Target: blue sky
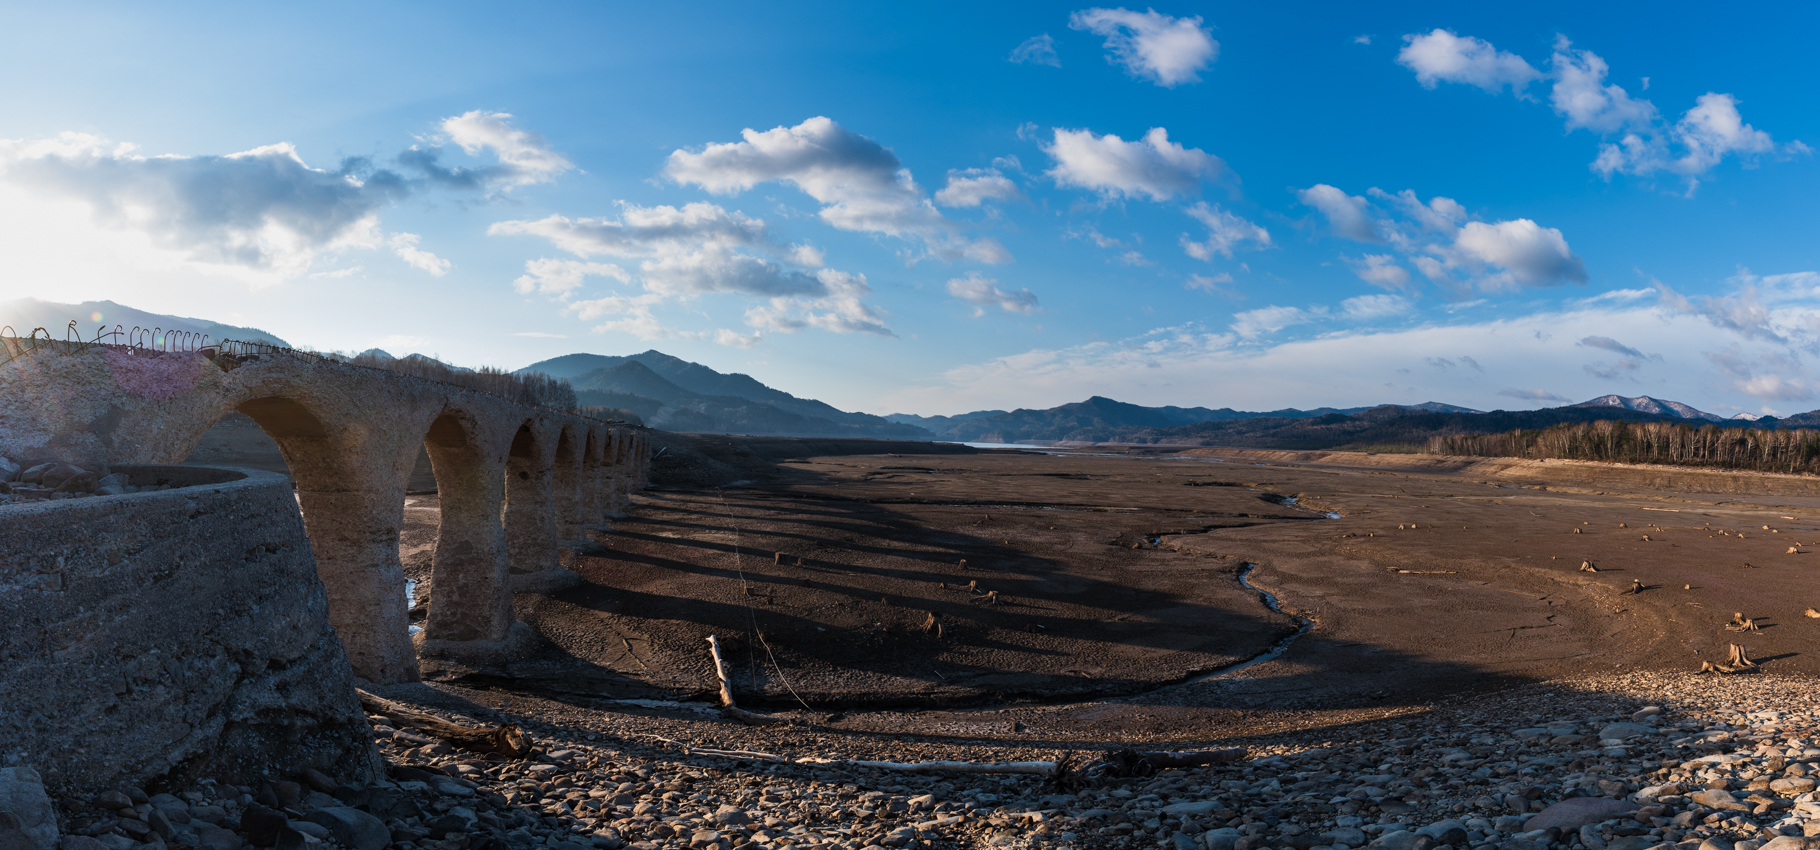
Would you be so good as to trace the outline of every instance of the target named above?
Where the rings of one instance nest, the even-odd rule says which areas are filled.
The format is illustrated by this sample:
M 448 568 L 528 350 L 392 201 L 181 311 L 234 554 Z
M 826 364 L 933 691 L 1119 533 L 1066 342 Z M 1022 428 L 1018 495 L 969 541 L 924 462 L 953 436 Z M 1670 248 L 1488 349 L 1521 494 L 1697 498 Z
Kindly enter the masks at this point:
M 619 355 L 654 348 L 854 410 L 929 413 L 1064 403 L 1099 394 L 1137 403 L 1273 408 L 1438 400 L 1485 409 L 1540 407 L 1611 392 L 1678 399 L 1721 414 L 1820 408 L 1820 288 L 1812 64 L 1804 59 L 1815 13 L 1802 5 L 1715 16 L 1709 7 L 1409 4 L 1393 11 L 1348 4 L 1125 7 L 1039 4 L 529 4 L 444 5 L 10 6 L 0 28 L 0 298 L 111 299 L 143 309 L 250 324 L 318 349 L 430 352 L 460 364 L 515 366 L 578 350 Z

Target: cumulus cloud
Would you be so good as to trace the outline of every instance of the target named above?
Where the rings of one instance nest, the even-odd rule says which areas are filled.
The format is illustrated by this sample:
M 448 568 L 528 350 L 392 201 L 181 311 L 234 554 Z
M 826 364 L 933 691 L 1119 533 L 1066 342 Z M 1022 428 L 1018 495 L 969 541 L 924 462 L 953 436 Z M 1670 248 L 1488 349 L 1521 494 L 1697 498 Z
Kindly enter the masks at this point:
M 997 286 L 998 280 L 983 277 L 977 272 L 971 272 L 964 277 L 951 279 L 947 282 L 947 289 L 951 296 L 975 305 L 974 314 L 976 318 L 984 315 L 987 309 L 995 307 L 1006 312 L 1028 315 L 1041 311 L 1036 295 L 1026 287 L 1014 292 Z
M 445 275 L 452 267 L 452 262 L 417 247 L 422 238 L 417 234 L 406 233 L 396 233 L 391 236 L 388 243 L 396 255 L 407 264 L 438 277 Z
M 1061 187 L 1076 187 L 1097 191 L 1108 197 L 1133 197 L 1144 195 L 1155 201 L 1165 201 L 1175 196 L 1197 194 L 1202 179 L 1214 179 L 1225 172 L 1224 161 L 1199 149 L 1190 149 L 1169 140 L 1166 129 L 1158 127 L 1149 130 L 1141 140 L 1126 141 L 1113 134 L 1096 136 L 1089 130 L 1068 130 L 1054 127 L 1052 142 L 1042 148 L 1057 164 L 1046 173 Z
M 441 130 L 470 156 L 490 150 L 505 168 L 502 178 L 519 185 L 548 182 L 560 174 L 574 169 L 574 165 L 565 157 L 550 148 L 541 135 L 513 126 L 511 114 L 474 110 L 443 120 Z
M 583 286 L 588 276 L 608 277 L 628 284 L 632 277 L 619 265 L 581 261 L 541 258 L 527 261 L 525 265 L 525 274 L 514 280 L 513 287 L 520 294 L 538 293 L 566 299 L 572 293 Z
M 1405 46 L 1399 51 L 1396 61 L 1415 72 L 1418 82 L 1426 88 L 1433 89 L 1442 81 L 1470 84 L 1495 93 L 1507 86 L 1519 94 L 1533 81 L 1542 77 L 1541 73 L 1520 57 L 1497 49 L 1488 42 L 1472 37 L 1462 37 L 1450 31 L 1438 28 L 1429 33 L 1404 35 Z
M 1355 241 L 1389 245 L 1433 282 L 1452 288 L 1465 283 L 1487 290 L 1507 290 L 1519 287 L 1583 283 L 1589 279 L 1582 259 L 1572 252 L 1562 232 L 1523 218 L 1493 222 L 1471 221 L 1464 207 L 1452 199 L 1438 196 L 1425 205 L 1409 189 L 1393 194 L 1373 187 L 1367 194 L 1385 202 L 1389 208 L 1381 207 L 1365 196 L 1354 196 L 1326 183 L 1298 191 L 1300 202 L 1323 213 L 1335 234 Z M 1410 276 L 1392 254 L 1371 254 L 1346 261 L 1363 280 L 1388 288 L 1401 289 L 1410 285 Z
M 319 254 L 351 248 L 378 248 L 382 243 L 377 212 L 409 191 L 396 173 L 373 169 L 365 159 L 349 159 L 334 171 L 309 167 L 288 142 L 225 155 L 147 157 L 135 153 L 132 145 L 112 144 L 97 136 L 69 133 L 39 141 L 0 141 L 0 178 L 35 194 L 84 202 L 100 227 L 144 233 L 157 246 L 178 251 L 194 261 L 272 271 L 284 277 L 301 276 Z
M 1748 160 L 1767 154 L 1808 154 L 1810 149 L 1799 141 L 1779 146 L 1770 135 L 1744 122 L 1732 94 L 1709 92 L 1697 98 L 1695 105 L 1670 125 L 1651 101 L 1631 94 L 1621 86 L 1608 82 L 1609 63 L 1588 49 L 1577 48 L 1564 36 L 1557 36 L 1546 73 L 1540 72 L 1520 57 L 1496 49 L 1488 42 L 1438 29 L 1425 35 L 1407 35 L 1397 61 L 1415 71 L 1419 83 L 1432 90 L 1440 82 L 1468 83 L 1496 93 L 1507 86 L 1522 99 L 1531 81 L 1551 79 L 1550 103 L 1569 131 L 1583 129 L 1606 138 L 1589 168 L 1609 179 L 1615 172 L 1642 176 L 1665 171 L 1686 177 L 1690 193 L 1700 178 L 1730 155 Z
M 1151 11 L 1135 12 L 1124 9 L 1091 8 L 1072 13 L 1069 27 L 1104 36 L 1109 62 L 1123 66 L 1133 76 L 1166 87 L 1200 81 L 1199 72 L 1216 59 L 1219 45 L 1202 25 L 1202 17 L 1177 18 Z
M 1010 254 L 993 239 L 966 240 L 954 223 L 943 217 L 891 151 L 871 139 L 849 131 L 826 117 L 813 117 L 792 128 L 780 126 L 766 131 L 742 130 L 743 142 L 711 143 L 699 151 L 677 150 L 669 156 L 663 173 L 674 181 L 698 186 L 713 194 L 732 194 L 769 181 L 793 185 L 823 205 L 819 215 L 825 223 L 842 230 L 875 233 L 921 241 L 934 255 L 946 259 L 967 259 L 994 264 L 1010 262 Z
M 1049 34 L 1045 33 L 1030 38 L 1020 44 L 1011 54 L 1008 61 L 1020 64 L 1034 64 L 1061 67 L 1054 40 Z
M 1331 227 L 1336 234 L 1352 240 L 1364 242 L 1380 242 L 1384 240 L 1378 232 L 1377 222 L 1371 213 L 1371 204 L 1364 197 L 1346 195 L 1342 190 L 1327 184 L 1317 184 L 1309 188 L 1297 191 L 1297 196 L 1300 202 L 1321 212 L 1328 220 Z
M 749 349 L 755 347 L 762 342 L 762 335 L 758 333 L 743 334 L 725 328 L 716 330 L 715 339 L 716 344 L 745 349 Z
M 1700 317 L 1715 327 L 1733 332 L 1745 338 L 1784 344 L 1791 342 L 1790 334 L 1800 329 L 1786 326 L 1778 328 L 1773 314 L 1762 301 L 1755 285 L 1747 284 L 1740 286 L 1728 295 L 1689 298 L 1656 280 L 1654 285 L 1658 292 L 1658 305 L 1667 312 Z
M 1457 264 L 1496 270 L 1489 279 L 1496 283 L 1511 283 L 1527 286 L 1547 286 L 1565 282 L 1586 283 L 1588 278 L 1582 259 L 1571 252 L 1561 230 L 1542 227 L 1530 219 L 1516 219 L 1488 224 L 1483 222 L 1466 222 L 1451 249 L 1444 253 Z
M 861 301 L 870 291 L 863 276 L 823 267 L 824 253 L 808 245 L 773 246 L 765 222 L 709 203 L 645 207 L 621 201 L 619 218 L 571 218 L 555 214 L 542 219 L 498 221 L 489 228 L 490 235 L 526 235 L 544 238 L 558 248 L 587 260 L 601 255 L 638 260 L 636 282 L 646 291 L 638 296 L 611 295 L 571 305 L 587 318 L 623 308 L 627 315 L 596 328 L 655 338 L 673 333 L 656 318 L 655 307 L 721 292 L 766 300 L 764 305 L 747 310 L 747 320 L 753 327 L 787 333 L 813 326 L 837 332 L 892 335 L 879 314 Z M 614 264 L 543 259 L 527 262 L 527 272 L 513 284 L 520 293 L 537 292 L 566 299 L 592 275 L 633 283 L 633 275 Z
M 768 235 L 765 222 L 710 203 L 691 203 L 679 208 L 666 205 L 643 207 L 627 202 L 619 202 L 622 213 L 619 219 L 599 218 L 572 219 L 556 214 L 537 220 L 510 220 L 490 225 L 489 235 L 532 235 L 546 238 L 561 249 L 582 256 L 605 254 L 638 257 L 668 255 L 693 246 L 712 245 L 727 247 L 763 245 Z
M 1186 234 L 1181 235 L 1181 244 L 1187 254 L 1197 259 L 1210 260 L 1215 253 L 1230 259 L 1234 249 L 1248 242 L 1259 248 L 1270 247 L 1272 238 L 1263 227 L 1214 205 L 1202 202 L 1189 207 L 1185 212 L 1208 228 L 1207 238 L 1200 241 L 1193 240 Z
M 982 169 L 971 168 L 949 172 L 946 186 L 934 194 L 935 202 L 943 206 L 961 208 L 980 207 L 985 200 L 1005 200 L 1022 198 L 1023 194 L 1014 183 L 995 168 Z
M 1411 277 L 1407 269 L 1398 264 L 1396 257 L 1388 254 L 1367 254 L 1359 258 L 1342 258 L 1360 279 L 1386 289 L 1403 290 L 1410 288 Z

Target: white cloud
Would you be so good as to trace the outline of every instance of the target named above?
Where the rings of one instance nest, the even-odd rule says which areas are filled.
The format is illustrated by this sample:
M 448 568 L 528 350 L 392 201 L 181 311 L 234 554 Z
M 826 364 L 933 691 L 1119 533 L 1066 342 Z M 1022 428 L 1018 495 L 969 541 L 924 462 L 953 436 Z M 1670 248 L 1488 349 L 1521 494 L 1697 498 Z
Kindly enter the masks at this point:
M 572 305 L 587 318 L 621 309 L 627 316 L 597 327 L 597 331 L 622 331 L 650 339 L 676 334 L 656 319 L 655 307 L 719 292 L 766 299 L 765 304 L 746 310 L 747 322 L 756 328 L 788 332 L 814 327 L 836 332 L 893 335 L 878 313 L 860 300 L 871 292 L 863 276 L 821 267 L 826 255 L 809 245 L 772 246 L 765 222 L 707 203 L 645 207 L 621 201 L 621 217 L 573 219 L 556 214 L 539 220 L 498 221 L 488 229 L 492 235 L 534 235 L 584 259 L 602 255 L 639 259 L 637 281 L 646 293 L 635 298 L 616 294 Z M 514 283 L 519 292 L 536 291 L 566 299 L 589 274 L 630 282 L 632 276 L 615 265 L 545 260 L 527 262 L 527 274 Z M 774 253 L 774 259 L 753 251 Z
M 1028 39 L 1013 50 L 1008 61 L 1021 64 L 1033 64 L 1062 67 L 1056 51 L 1054 39 L 1046 33 Z
M 1369 46 L 1372 42 L 1372 36 L 1368 34 L 1356 36 L 1352 39 L 1352 43 Z
M 521 294 L 539 293 L 566 299 L 572 293 L 581 287 L 589 276 L 608 277 L 628 284 L 632 277 L 622 268 L 614 264 L 542 258 L 526 261 L 524 274 L 513 281 L 514 290 Z
M 1728 154 L 1754 155 L 1774 151 L 1775 145 L 1770 135 L 1743 122 L 1732 95 L 1709 92 L 1697 98 L 1697 105 L 1691 109 L 1677 122 L 1674 133 L 1687 152 L 1671 166 L 1676 172 L 1691 175 L 1704 173 L 1714 167 Z
M 514 220 L 497 222 L 489 227 L 489 235 L 535 235 L 548 239 L 559 248 L 581 256 L 605 254 L 638 257 L 669 255 L 695 246 L 714 245 L 726 247 L 763 245 L 767 237 L 766 222 L 708 203 L 692 203 L 679 208 L 666 205 L 643 207 L 627 202 L 619 202 L 623 215 L 617 220 L 605 218 L 572 219 L 555 214 L 536 221 Z
M 560 174 L 574 169 L 574 165 L 566 158 L 549 147 L 541 135 L 512 126 L 510 113 L 491 113 L 475 110 L 443 120 L 441 125 L 442 132 L 471 156 L 486 150 L 491 151 L 506 167 L 507 173 L 502 175 L 507 182 L 520 185 L 548 182 Z
M 394 234 L 389 238 L 388 243 L 398 257 L 409 265 L 437 277 L 445 275 L 453 266 L 450 261 L 417 247 L 421 238 L 418 234 L 400 232 Z
M 1555 80 L 1550 100 L 1557 113 L 1565 117 L 1568 130 L 1585 128 L 1602 135 L 1634 128 L 1648 128 L 1658 120 L 1656 107 L 1647 100 L 1632 98 L 1621 86 L 1605 83 L 1609 65 L 1590 50 L 1574 50 L 1569 40 L 1562 36 L 1557 38 L 1550 68 Z
M 308 277 L 312 279 L 344 279 L 364 271 L 364 267 L 359 265 L 336 270 L 310 273 Z
M 518 332 L 511 335 L 517 337 L 556 339 L 567 339 L 568 335 L 544 332 Z
M 55 138 L 34 141 L 0 140 L 0 180 L 43 198 L 79 201 L 87 207 L 94 223 L 106 229 L 144 233 L 155 246 L 177 252 L 193 262 L 261 271 L 278 280 L 303 276 L 317 256 L 352 249 L 374 249 L 382 243 L 377 212 L 406 192 L 389 172 L 374 172 L 361 160 L 349 160 L 337 172 L 309 167 L 287 142 L 222 156 L 140 156 L 131 145 L 111 144 L 97 136 L 65 133 Z
M 1550 103 L 1569 131 L 1584 129 L 1615 141 L 1602 141 L 1590 168 L 1608 178 L 1616 172 L 1644 176 L 1665 170 L 1686 177 L 1690 194 L 1702 176 L 1732 155 L 1749 160 L 1765 154 L 1806 155 L 1812 151 L 1799 140 L 1779 147 L 1769 134 L 1744 123 L 1733 95 L 1709 92 L 1697 98 L 1696 104 L 1671 125 L 1666 123 L 1652 101 L 1632 95 L 1621 86 L 1608 82 L 1609 63 L 1590 50 L 1575 48 L 1565 36 L 1557 36 L 1545 75 L 1514 54 L 1496 50 L 1490 43 L 1438 29 L 1426 35 L 1407 35 L 1397 61 L 1415 71 L 1420 84 L 1432 89 L 1442 81 L 1468 83 L 1496 93 L 1508 84 L 1520 99 L 1533 79 L 1551 79 Z
M 951 279 L 946 283 L 949 294 L 961 300 L 975 305 L 974 317 L 982 316 L 988 308 L 996 307 L 1006 312 L 1030 315 L 1041 311 L 1037 296 L 1027 288 L 1022 288 L 1014 292 L 997 286 L 998 280 L 983 277 L 977 272 L 971 272 L 964 277 Z
M 1472 37 L 1461 37 L 1449 31 L 1438 28 L 1429 33 L 1404 35 L 1405 46 L 1397 54 L 1397 62 L 1414 71 L 1419 83 L 1430 90 L 1442 81 L 1470 84 L 1495 93 L 1507 86 L 1519 94 L 1534 80 L 1541 78 L 1542 74 L 1520 57 L 1497 49 L 1488 42 Z
M 807 244 L 798 244 L 791 247 L 787 255 L 791 263 L 810 268 L 822 268 L 825 264 L 826 255 L 824 250 Z
M 1053 129 L 1053 140 L 1042 148 L 1057 164 L 1047 173 L 1059 186 L 1091 189 L 1110 197 L 1148 195 L 1153 201 L 1164 201 L 1176 196 L 1197 194 L 1202 180 L 1216 178 L 1225 172 L 1225 163 L 1218 158 L 1199 149 L 1189 149 L 1178 143 L 1170 142 L 1165 128 L 1158 127 L 1150 129 L 1142 139 L 1128 142 L 1113 134 L 1096 136 L 1089 130 Z
M 984 201 L 1014 199 L 1024 196 L 1013 181 L 1005 177 L 996 169 L 970 169 L 949 172 L 946 186 L 934 194 L 934 201 L 943 206 L 968 208 L 981 206 Z
M 1234 314 L 1231 330 L 1238 336 L 1248 340 L 1295 325 L 1309 323 L 1326 317 L 1325 308 L 1306 309 L 1273 305 Z
M 747 334 L 742 334 L 732 330 L 723 328 L 716 331 L 715 340 L 716 344 L 745 349 L 754 348 L 762 342 L 762 335 L 757 333 Z
M 1297 196 L 1301 203 L 1316 209 L 1326 217 L 1335 233 L 1346 238 L 1363 242 L 1382 242 L 1383 238 L 1378 232 L 1377 222 L 1371 214 L 1369 201 L 1360 196 L 1348 196 L 1342 190 L 1327 184 L 1317 184 L 1309 188 L 1297 191 Z
M 709 144 L 699 151 L 676 150 L 669 156 L 663 173 L 670 179 L 722 195 L 743 191 L 765 182 L 783 182 L 794 186 L 824 205 L 819 214 L 824 222 L 839 229 L 921 240 L 934 255 L 946 259 L 965 258 L 993 264 L 1010 262 L 1010 254 L 990 237 L 971 241 L 961 236 L 957 225 L 941 216 L 892 151 L 870 139 L 847 130 L 826 117 L 813 117 L 792 128 L 780 126 L 767 131 L 742 130 L 742 142 Z
M 1143 405 L 1181 404 L 1184 398 L 1217 400 L 1217 405 L 1246 410 L 1440 401 L 1483 409 L 1510 408 L 1514 397 L 1535 406 L 1589 398 L 1611 391 L 1609 382 L 1583 371 L 1586 349 L 1573 343 L 1592 335 L 1620 339 L 1643 351 L 1662 351 L 1666 362 L 1638 389 L 1706 409 L 1757 408 L 1767 399 L 1791 397 L 1815 382 L 1800 363 L 1786 358 L 1787 348 L 1768 342 L 1717 337 L 1703 319 L 1642 305 L 1506 314 L 1496 319 L 1379 330 L 1343 330 L 1275 344 L 1243 345 L 1235 334 L 1212 333 L 1196 325 L 1162 327 L 1124 339 L 1086 342 L 1062 348 L 1033 350 L 950 369 L 933 385 L 884 390 L 865 407 L 947 413 L 983 408 L 1048 407 L 1097 394 Z M 1742 346 L 1729 374 L 1703 351 L 1726 352 L 1734 340 Z M 1820 303 L 1802 307 L 1783 319 L 1792 325 L 1820 314 Z M 1422 366 L 1425 357 L 1452 361 L 1457 368 L 1438 369 Z M 1272 317 L 1271 325 L 1298 318 L 1294 313 Z
M 884 323 L 884 317 L 881 312 L 863 303 L 863 297 L 871 292 L 864 275 L 825 269 L 815 273 L 827 293 L 819 298 L 772 298 L 768 304 L 750 309 L 746 314 L 747 323 L 752 327 L 782 333 L 793 333 L 810 327 L 837 333 L 862 333 L 891 337 L 897 337 Z
M 1186 212 L 1209 229 L 1206 239 L 1197 243 L 1186 234 L 1181 235 L 1181 243 L 1186 253 L 1197 259 L 1211 260 L 1214 253 L 1231 259 L 1233 250 L 1247 242 L 1255 243 L 1255 247 L 1264 248 L 1272 245 L 1270 235 L 1263 227 L 1214 205 L 1210 206 L 1203 202 L 1189 207 Z
M 1493 277 L 1504 277 L 1516 284 L 1533 286 L 1558 284 L 1562 282 L 1585 283 L 1588 279 L 1583 260 L 1571 252 L 1561 230 L 1542 227 L 1527 218 L 1492 223 L 1469 222 L 1462 228 L 1449 256 L 1466 265 L 1501 269 Z
M 1401 219 L 1382 209 L 1363 196 L 1351 196 L 1329 184 L 1318 184 L 1297 193 L 1301 202 L 1322 212 L 1336 234 L 1357 241 L 1390 245 L 1433 282 L 1458 289 L 1457 275 L 1465 275 L 1468 283 L 1487 290 L 1506 290 L 1523 286 L 1550 286 L 1565 282 L 1584 283 L 1589 279 L 1582 259 L 1571 251 L 1562 232 L 1523 218 L 1493 222 L 1467 221 L 1466 208 L 1450 198 L 1437 197 L 1424 205 L 1410 189 L 1394 194 L 1373 188 L 1367 193 L 1388 202 Z M 1362 279 L 1380 286 L 1399 289 L 1409 286 L 1410 277 L 1391 254 L 1374 254 L 1346 261 Z
M 1091 8 L 1072 13 L 1069 27 L 1104 36 L 1109 61 L 1123 66 L 1135 77 L 1148 80 L 1165 87 L 1199 81 L 1199 72 L 1216 59 L 1219 45 L 1202 25 L 1201 17 L 1176 18 L 1149 10 L 1141 13 L 1122 9 Z
M 1403 315 L 1410 311 L 1411 305 L 1407 299 L 1395 295 L 1379 294 L 1352 297 L 1342 302 L 1342 307 L 1346 318 L 1363 321 Z
M 1398 264 L 1394 256 L 1386 254 L 1368 254 L 1358 258 L 1343 258 L 1360 279 L 1386 289 L 1400 290 L 1409 289 L 1411 278 L 1406 268 Z M 1372 297 L 1389 297 L 1387 296 L 1368 296 Z
M 663 295 L 648 293 L 635 296 L 610 295 L 573 303 L 567 309 L 583 320 L 592 320 L 604 317 L 613 317 L 590 329 L 595 333 L 619 332 L 629 334 L 644 340 L 660 339 L 675 336 L 676 332 L 664 326 L 655 316 L 652 308 L 663 300 Z

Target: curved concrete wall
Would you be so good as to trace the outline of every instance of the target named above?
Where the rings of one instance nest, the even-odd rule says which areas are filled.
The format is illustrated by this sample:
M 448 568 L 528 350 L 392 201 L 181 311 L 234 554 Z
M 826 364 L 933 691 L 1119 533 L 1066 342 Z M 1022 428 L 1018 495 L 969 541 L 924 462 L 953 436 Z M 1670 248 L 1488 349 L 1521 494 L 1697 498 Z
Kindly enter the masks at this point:
M 81 794 L 173 774 L 176 779 L 210 777 L 239 784 L 312 766 L 353 781 L 370 782 L 377 764 L 346 656 L 329 621 L 328 602 L 288 479 L 271 473 L 221 468 L 122 465 L 137 485 L 166 479 L 179 488 L 155 492 L 0 507 L 0 730 L 0 762 L 15 758 L 38 767 L 53 790 Z
M 510 594 L 514 585 L 534 587 L 561 577 L 554 555 L 558 537 L 600 525 L 644 479 L 649 447 L 642 430 L 510 401 L 505 398 L 375 369 L 282 354 L 237 359 L 178 353 L 152 355 L 103 346 L 49 348 L 0 366 L 0 454 L 18 460 L 52 459 L 113 464 L 179 463 L 218 419 L 235 409 L 254 419 L 277 443 L 291 472 L 333 621 L 357 675 L 379 683 L 417 679 L 417 649 L 410 637 L 398 543 L 405 492 L 420 446 L 429 451 L 442 503 L 442 525 L 434 558 L 429 618 L 420 642 L 423 653 L 491 657 L 516 644 Z

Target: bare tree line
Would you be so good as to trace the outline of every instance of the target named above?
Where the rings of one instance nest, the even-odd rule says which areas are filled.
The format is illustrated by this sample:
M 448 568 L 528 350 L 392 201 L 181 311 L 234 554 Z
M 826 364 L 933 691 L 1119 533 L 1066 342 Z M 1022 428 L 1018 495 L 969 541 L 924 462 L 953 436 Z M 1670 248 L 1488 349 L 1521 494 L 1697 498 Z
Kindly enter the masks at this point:
M 1712 425 L 1697 427 L 1679 423 L 1602 420 L 1593 422 L 1563 424 L 1536 430 L 1519 429 L 1501 433 L 1440 435 L 1429 438 L 1424 449 L 1425 453 L 1460 456 L 1573 459 L 1609 462 L 1714 467 L 1765 472 L 1820 473 L 1820 431 L 1803 429 L 1722 428 Z

